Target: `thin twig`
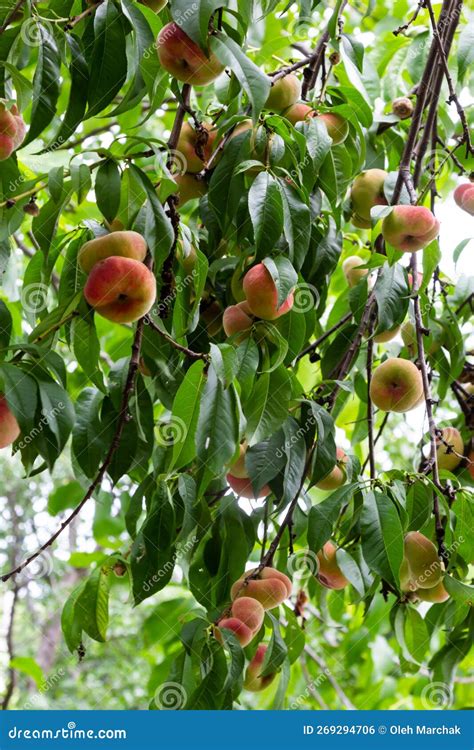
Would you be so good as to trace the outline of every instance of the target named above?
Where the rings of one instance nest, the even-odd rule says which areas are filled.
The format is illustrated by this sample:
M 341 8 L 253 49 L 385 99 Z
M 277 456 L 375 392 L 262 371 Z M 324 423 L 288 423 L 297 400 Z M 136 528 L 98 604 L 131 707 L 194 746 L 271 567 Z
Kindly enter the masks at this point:
M 373 406 L 370 391 L 371 387 L 373 360 L 373 335 L 375 323 L 375 315 L 372 316 L 369 322 L 368 333 L 367 359 L 366 363 L 367 379 L 367 418 L 369 457 L 370 479 L 374 480 L 376 475 L 375 466 L 375 446 L 373 430 L 374 415 L 373 414 Z
M 321 343 L 325 341 L 329 336 L 343 326 L 347 322 L 352 318 L 352 312 L 349 312 L 340 320 L 330 328 L 315 341 L 313 342 L 295 357 L 297 362 L 303 357 L 317 349 Z
M 194 351 L 185 346 L 178 343 L 168 334 L 160 329 L 152 320 L 148 314 L 145 318 L 145 323 L 162 337 L 174 348 L 184 354 L 189 358 L 195 360 L 200 360 L 209 361 L 209 354 Z
M 26 0 L 19 0 L 11 11 L 7 16 L 4 22 L 0 28 L 0 35 L 3 34 L 11 22 L 11 21 L 15 19 L 16 14 L 22 7 L 25 4 Z

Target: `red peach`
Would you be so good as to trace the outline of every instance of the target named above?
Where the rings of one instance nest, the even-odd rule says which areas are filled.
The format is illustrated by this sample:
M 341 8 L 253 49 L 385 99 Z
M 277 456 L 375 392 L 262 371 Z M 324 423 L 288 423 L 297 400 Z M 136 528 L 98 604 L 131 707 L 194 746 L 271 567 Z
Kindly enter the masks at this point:
M 240 619 L 248 627 L 255 633 L 260 629 L 264 621 L 265 611 L 261 603 L 254 598 L 247 596 L 243 596 L 238 598 L 233 602 L 231 611 L 233 617 Z
M 14 442 L 18 437 L 20 433 L 20 428 L 14 415 L 11 411 L 3 394 L 0 394 L 0 449 L 6 447 Z
M 426 247 L 439 233 L 439 222 L 430 209 L 423 206 L 398 205 L 393 208 L 391 213 L 382 220 L 382 234 L 385 240 L 397 250 L 405 252 L 414 252 Z
M 235 305 L 230 306 L 225 309 L 223 316 L 223 325 L 225 333 L 229 337 L 237 333 L 247 331 L 247 333 L 253 324 L 253 315 L 246 300 Z M 236 338 L 236 341 L 243 340 L 244 336 Z
M 334 145 L 338 145 L 344 142 L 349 133 L 349 123 L 340 114 L 329 112 L 317 116 L 319 120 L 323 121 L 326 126 L 329 135 L 332 139 Z
M 332 542 L 328 541 L 323 547 L 317 555 L 319 565 L 318 572 L 316 576 L 320 583 L 327 588 L 337 590 L 345 588 L 349 583 L 338 566 L 336 559 L 337 548 Z
M 294 125 L 297 123 L 305 120 L 316 115 L 315 111 L 309 106 L 303 103 L 296 103 L 291 106 L 281 114 Z
M 164 69 L 180 81 L 194 85 L 202 85 L 212 82 L 223 71 L 225 66 L 221 64 L 215 55 L 211 53 L 209 57 L 203 51 L 175 22 L 171 22 L 161 29 L 157 39 L 157 51 L 160 62 Z
M 267 320 L 273 320 L 281 316 L 286 313 L 292 308 L 294 299 L 292 291 L 288 296 L 284 302 L 278 307 L 278 292 L 274 281 L 270 273 L 263 263 L 259 263 L 249 270 L 246 274 L 243 281 L 243 289 L 245 293 L 247 302 L 252 313 L 258 317 Z
M 249 499 L 260 499 L 264 498 L 270 494 L 271 490 L 269 486 L 265 484 L 255 496 L 250 479 L 246 478 L 240 478 L 228 473 L 226 477 L 228 483 L 231 488 L 238 496 Z
M 142 262 L 145 258 L 147 253 L 147 244 L 145 240 L 139 233 L 132 231 L 116 231 L 109 234 L 98 237 L 85 243 L 80 249 L 78 253 L 78 262 L 84 272 L 89 273 L 96 263 L 112 256 L 118 257 L 131 258 Z
M 254 636 L 254 632 L 238 618 L 235 617 L 223 618 L 219 623 L 219 628 L 225 628 L 231 630 L 236 636 L 241 646 L 244 647 L 250 643 Z M 220 636 L 219 629 L 216 633 L 217 640 L 222 640 Z
M 468 213 L 474 216 L 474 183 L 469 182 L 458 185 L 454 192 L 454 199 L 457 205 Z
M 263 644 L 259 644 L 255 654 L 247 668 L 244 683 L 244 688 L 249 691 L 254 692 L 259 692 L 268 687 L 275 677 L 275 673 L 268 675 L 264 677 L 260 676 L 267 649 L 267 646 Z
M 84 288 L 84 295 L 88 303 L 103 317 L 114 322 L 123 323 L 129 323 L 139 319 L 151 309 L 156 297 L 156 281 L 154 276 L 144 264 L 134 259 L 111 256 L 94 265 Z

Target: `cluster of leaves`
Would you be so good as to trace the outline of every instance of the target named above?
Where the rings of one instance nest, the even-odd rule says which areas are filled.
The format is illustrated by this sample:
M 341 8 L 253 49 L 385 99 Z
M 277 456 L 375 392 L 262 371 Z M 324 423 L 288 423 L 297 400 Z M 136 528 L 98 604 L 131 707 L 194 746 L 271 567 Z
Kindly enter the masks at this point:
M 288 22 L 296 37 L 313 12 L 312 3 L 298 2 L 298 13 L 279 2 L 252 3 L 196 2 L 190 14 L 186 2 L 175 0 L 159 15 L 131 0 L 107 0 L 75 23 L 88 5 L 74 0 L 37 4 L 0 36 L 0 97 L 17 100 L 30 127 L 21 151 L 0 165 L 0 264 L 6 297 L 0 302 L 0 381 L 23 433 L 15 445 L 29 475 L 51 470 L 69 444 L 74 481 L 53 495 L 52 514 L 76 506 L 106 459 L 120 418 L 134 330 L 96 318 L 81 294 L 85 279 L 77 264 L 77 252 L 87 239 L 105 233 L 113 221 L 146 237 L 160 294 L 168 286 L 163 269 L 172 252 L 174 282 L 171 294 L 150 315 L 153 325 L 144 326 L 140 369 L 127 407 L 129 414 L 106 471 L 119 490 L 121 516 L 110 518 L 112 495 L 96 491 L 99 537 L 108 554 L 94 556 L 97 565 L 67 600 L 61 621 L 68 648 L 82 651 L 84 634 L 97 641 L 106 641 L 111 583 L 116 575 L 127 576 L 137 605 L 183 574 L 199 609 L 179 611 L 185 626 L 170 648 L 174 658 L 167 680 L 184 686 L 187 708 L 231 708 L 240 693 L 245 659 L 235 638 L 225 635 L 223 645 L 212 636 L 212 625 L 229 603 L 230 587 L 278 529 L 282 514 L 300 494 L 292 520 L 281 539 L 276 559 L 279 569 L 292 571 L 292 557 L 304 550 L 314 557 L 330 538 L 339 543 L 338 562 L 351 587 L 345 593 L 324 591 L 311 575 L 303 587 L 328 619 L 347 623 L 347 611 L 368 612 L 366 628 L 375 627 L 381 581 L 396 595 L 387 636 L 396 639 L 401 671 L 411 674 L 430 659 L 435 680 L 451 684 L 457 664 L 465 657 L 472 620 L 472 589 L 462 581 L 473 558 L 471 480 L 466 469 L 442 475 L 458 490 L 453 506 L 424 473 L 397 443 L 398 418 L 391 414 L 383 449 L 406 465 L 388 464 L 372 483 L 361 470 L 368 435 L 366 345 L 363 341 L 346 371 L 339 372 L 361 323 L 370 291 L 366 280 L 349 290 L 341 272 L 341 260 L 356 249 L 376 274 L 377 334 L 398 326 L 412 309 L 412 294 L 402 254 L 376 245 L 379 225 L 366 234 L 350 226 L 347 188 L 364 167 L 388 168 L 387 199 L 391 197 L 409 124 L 387 113 L 392 98 L 416 86 L 426 59 L 430 34 L 423 25 L 396 37 L 392 35 L 407 7 L 387 14 L 385 4 L 375 4 L 369 16 L 351 9 L 343 33 L 339 28 L 339 2 L 328 24 L 330 48 L 341 56 L 314 105 L 343 116 L 350 126 L 347 140 L 335 146 L 317 117 L 294 128 L 283 116 L 264 110 L 272 70 L 293 57 L 293 35 L 281 32 Z M 215 122 L 219 141 L 250 115 L 256 128 L 229 139 L 214 167 L 203 174 L 208 194 L 183 208 L 177 230 L 168 198 L 177 189 L 167 161 L 167 132 L 182 101 L 181 87 L 160 67 L 155 48 L 156 33 L 173 17 L 193 40 L 206 47 L 211 23 L 211 47 L 229 71 L 214 84 L 194 91 L 191 104 L 196 119 Z M 468 317 L 472 278 L 455 284 L 437 268 L 442 256 L 436 240 L 424 250 L 420 297 L 425 326 L 440 324 L 442 344 L 427 348 L 441 423 L 447 418 L 470 440 L 461 411 L 451 395 L 451 384 L 462 376 L 466 359 L 462 328 Z M 424 619 L 415 606 L 401 601 L 399 574 L 405 532 L 416 529 L 434 540 L 433 493 L 438 496 L 451 558 L 446 583 L 450 601 L 431 607 Z M 226 339 L 220 323 L 223 310 L 235 302 L 233 286 L 254 261 L 263 261 L 275 281 L 281 301 L 296 284 L 295 307 L 275 322 L 259 322 L 244 341 Z M 293 613 L 285 607 L 284 622 L 268 613 L 265 626 L 271 635 L 265 670 L 282 672 L 272 705 L 283 707 L 292 670 L 305 648 L 305 635 Z M 268 484 L 273 492 L 265 502 L 243 504 L 227 489 L 226 473 L 244 437 L 249 445 L 247 465 L 255 492 Z M 347 484 L 327 497 L 313 486 L 336 466 L 336 439 L 352 447 Z M 467 26 L 461 31 L 452 65 L 463 83 L 472 51 Z M 176 234 L 197 251 L 192 275 L 174 256 Z M 443 109 L 437 133 L 445 144 L 460 130 Z M 323 341 L 311 358 L 302 355 L 307 346 L 343 319 L 347 321 Z M 377 43 L 366 51 L 355 34 L 360 27 L 376 33 Z M 25 268 L 14 260 L 12 238 L 22 246 L 32 255 Z M 452 188 L 451 162 L 438 175 L 439 192 Z M 42 208 L 28 227 L 25 209 L 36 195 Z M 409 358 L 413 353 L 394 342 L 390 351 Z M 165 678 L 161 667 L 150 682 L 153 689 Z M 0 25 L 15 3 L 2 3 Z M 386 345 L 376 348 L 377 361 L 386 358 Z M 18 299 L 16 269 L 22 274 L 22 293 Z M 322 34 L 322 19 L 314 14 L 314 28 Z M 375 117 L 379 97 L 388 105 Z M 428 168 L 419 188 L 423 191 L 431 175 Z

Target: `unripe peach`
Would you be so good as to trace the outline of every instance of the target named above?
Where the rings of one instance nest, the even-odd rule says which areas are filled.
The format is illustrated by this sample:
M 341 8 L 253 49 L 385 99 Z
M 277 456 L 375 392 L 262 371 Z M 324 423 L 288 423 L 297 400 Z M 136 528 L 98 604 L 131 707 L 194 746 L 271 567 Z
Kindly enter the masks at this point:
M 336 451 L 336 456 L 337 462 L 335 466 L 327 476 L 318 482 L 317 482 L 315 486 L 320 489 L 327 490 L 332 490 L 344 485 L 347 479 L 347 475 L 345 466 L 348 461 L 348 457 L 342 448 L 338 447 Z
M 356 177 L 351 189 L 351 206 L 353 213 L 352 222 L 357 226 L 364 225 L 360 228 L 370 228 L 371 224 L 371 217 L 370 212 L 373 207 L 377 205 L 387 205 L 387 201 L 384 194 L 384 183 L 388 175 L 385 170 L 373 168 L 365 171 Z
M 281 114 L 294 125 L 299 122 L 304 121 L 309 118 L 315 116 L 316 114 L 313 108 L 303 103 L 296 103 L 291 106 Z
M 271 674 L 267 676 L 263 677 L 260 676 L 267 649 L 267 646 L 263 644 L 259 644 L 255 654 L 247 668 L 244 683 L 244 688 L 249 691 L 254 692 L 259 692 L 263 690 L 271 684 L 275 677 L 275 674 Z
M 376 335 L 373 339 L 375 343 L 386 343 L 394 339 L 398 334 L 400 330 L 400 326 L 396 326 L 393 328 Z
M 445 601 L 450 597 L 444 586 L 441 580 L 437 585 L 429 589 L 417 589 L 415 593 L 416 597 L 421 601 L 433 603 L 441 603 Z
M 298 100 L 301 94 L 301 83 L 295 74 L 290 74 L 276 81 L 272 86 L 264 108 L 277 112 L 280 112 L 295 104 Z
M 260 499 L 269 495 L 271 491 L 270 487 L 265 484 L 255 495 L 250 479 L 246 478 L 240 478 L 228 473 L 226 477 L 228 483 L 231 488 L 238 496 L 249 499 Z
M 202 197 L 207 193 L 208 186 L 204 180 L 197 178 L 194 174 L 186 173 L 174 175 L 174 180 L 179 189 L 178 196 L 178 207 L 181 207 L 190 200 Z
M 179 263 L 187 275 L 191 276 L 192 275 L 197 263 L 197 253 L 196 248 L 187 241 L 183 241 L 182 237 L 177 241 L 176 252 L 176 257 Z
M 237 333 L 247 331 L 247 333 L 253 324 L 253 316 L 247 301 L 244 301 L 234 305 L 227 307 L 223 315 L 223 325 L 226 336 L 231 336 Z M 238 341 L 246 337 L 242 336 L 235 339 Z
M 317 556 L 319 565 L 316 576 L 320 583 L 327 588 L 336 590 L 340 590 L 346 587 L 349 583 L 338 566 L 336 559 L 337 548 L 332 542 L 328 541 L 318 553 Z
M 403 120 L 409 118 L 413 113 L 414 106 L 412 101 L 407 97 L 399 97 L 392 101 L 392 110 L 393 114 Z
M 349 125 L 346 119 L 337 113 L 328 112 L 317 116 L 319 120 L 323 121 L 326 126 L 329 135 L 332 139 L 334 145 L 339 145 L 345 141 L 349 133 Z
M 245 458 L 247 450 L 247 446 L 246 441 L 240 445 L 239 450 L 239 457 L 230 467 L 231 472 L 233 477 L 243 479 L 248 479 L 249 477 L 245 464 Z
M 243 596 L 237 598 L 232 605 L 232 616 L 239 619 L 255 633 L 260 629 L 263 623 L 265 615 L 265 611 L 261 603 L 254 598 L 247 596 Z
M 461 462 L 464 449 L 464 445 L 461 435 L 457 429 L 450 426 L 442 429 L 442 439 L 456 452 L 450 452 L 450 449 L 440 440 L 438 440 L 437 456 L 438 468 L 453 471 Z
M 202 320 L 206 327 L 209 336 L 214 337 L 218 335 L 222 328 L 223 316 L 220 304 L 215 300 L 204 306 L 202 306 L 201 315 Z
M 18 437 L 20 433 L 20 428 L 14 415 L 11 411 L 3 394 L 0 394 L 0 449 L 4 448 L 13 443 Z
M 139 0 L 140 3 L 146 6 L 151 10 L 157 13 L 161 11 L 167 4 L 168 0 Z
M 179 153 L 183 156 L 185 161 L 184 168 L 187 173 L 193 174 L 198 173 L 204 169 L 214 149 L 217 132 L 211 125 L 203 123 L 203 128 L 208 132 L 208 137 L 206 142 L 201 142 L 202 158 L 198 155 L 196 148 L 199 141 L 200 143 L 200 135 L 187 121 L 182 127 L 177 144 L 176 149 L 178 153 L 177 158 L 179 161 Z
M 421 373 L 412 361 L 394 357 L 388 359 L 378 366 L 373 374 L 370 386 L 370 394 L 372 401 L 376 407 L 384 411 L 405 412 L 415 407 L 423 395 L 423 385 Z
M 266 567 L 259 573 L 257 578 L 246 580 L 246 576 L 248 576 L 255 571 L 249 571 L 234 583 L 231 589 L 231 598 L 234 600 L 240 597 L 250 597 L 255 599 L 261 603 L 265 609 L 270 609 L 275 608 L 291 595 L 292 587 L 290 579 L 284 574 L 274 568 Z
M 109 234 L 98 237 L 85 243 L 80 249 L 78 253 L 78 262 L 84 272 L 88 274 L 92 269 L 96 263 L 112 256 L 118 257 L 131 258 L 142 262 L 145 258 L 147 253 L 147 244 L 145 240 L 139 233 L 132 231 L 116 231 Z
M 405 252 L 417 251 L 427 246 L 439 233 L 439 222 L 430 209 L 423 206 L 398 205 L 393 208 L 391 213 L 382 220 L 382 233 L 385 240 L 397 250 Z
M 84 295 L 88 303 L 103 317 L 114 322 L 123 323 L 129 323 L 139 319 L 151 309 L 156 297 L 156 281 L 154 275 L 144 264 L 139 261 L 129 258 L 111 256 L 95 264 L 91 271 L 84 289 Z
M 345 259 L 342 265 L 342 269 L 348 284 L 350 287 L 354 287 L 361 279 L 367 276 L 369 272 L 367 268 L 359 268 L 367 263 L 363 259 L 358 256 L 350 256 Z
M 419 532 L 412 531 L 406 534 L 404 541 L 404 556 L 400 570 L 400 581 L 402 590 L 409 591 L 415 591 L 419 589 L 430 589 L 434 587 L 441 581 L 443 573 L 441 565 L 435 545 L 429 539 Z
M 410 321 L 405 321 L 401 328 L 401 334 L 403 342 L 407 347 L 414 347 L 417 345 L 417 341 L 415 325 Z
M 458 185 L 454 192 L 454 200 L 458 206 L 470 214 L 474 216 L 474 183 L 469 182 Z
M 217 57 L 212 52 L 208 57 L 203 51 L 175 22 L 171 22 L 162 28 L 157 39 L 157 49 L 158 57 L 163 68 L 178 80 L 194 85 L 203 85 L 212 82 L 223 71 L 225 66 L 221 64 Z
M 253 314 L 260 318 L 267 320 L 273 320 L 281 316 L 286 313 L 292 308 L 294 299 L 292 291 L 288 296 L 284 302 L 278 307 L 278 292 L 274 281 L 270 273 L 263 263 L 259 263 L 248 271 L 245 276 L 243 282 L 243 287 L 249 307 Z
M 219 628 L 225 628 L 232 631 L 236 636 L 241 646 L 244 647 L 250 643 L 254 636 L 254 632 L 238 618 L 235 617 L 223 618 L 219 623 Z M 222 640 L 218 628 L 216 634 L 217 640 Z

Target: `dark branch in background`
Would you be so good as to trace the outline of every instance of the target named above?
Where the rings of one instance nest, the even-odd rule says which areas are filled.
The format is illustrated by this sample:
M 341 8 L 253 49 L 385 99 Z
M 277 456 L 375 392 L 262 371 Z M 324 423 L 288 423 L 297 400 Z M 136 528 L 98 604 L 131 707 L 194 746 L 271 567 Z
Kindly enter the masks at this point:
M 380 438 L 387 423 L 389 416 L 390 412 L 386 412 L 384 417 L 375 437 L 374 442 L 374 447 L 378 442 Z M 361 473 L 363 473 L 369 461 L 369 456 L 368 454 L 362 466 Z
M 433 414 L 433 403 L 423 341 L 424 329 L 418 292 L 418 281 L 416 253 L 412 253 L 411 264 L 413 280 L 413 290 L 414 296 L 413 301 L 418 354 L 418 359 L 421 371 L 430 439 L 430 469 L 432 473 L 433 483 L 438 490 L 444 494 L 446 490 L 440 482 L 437 458 L 437 429 Z M 435 519 L 435 528 L 438 545 L 438 552 L 441 558 L 447 563 L 448 555 L 444 542 L 444 527 L 441 519 L 438 495 L 434 491 L 433 496 L 433 512 Z
M 375 466 L 375 446 L 373 430 L 373 424 L 374 420 L 373 411 L 373 406 L 370 392 L 372 376 L 373 356 L 373 346 L 374 344 L 373 337 L 375 322 L 375 315 L 372 315 L 369 322 L 368 333 L 367 358 L 366 368 L 367 372 L 367 413 L 368 443 L 369 453 L 368 455 L 370 471 L 370 478 L 374 480 L 376 475 Z
M 405 32 L 414 22 L 417 18 L 420 12 L 424 7 L 424 0 L 419 0 L 418 5 L 413 15 L 408 22 L 400 26 L 392 33 L 397 36 Z
M 11 11 L 6 17 L 4 22 L 0 28 L 0 35 L 3 34 L 9 25 L 15 18 L 16 14 L 25 4 L 26 0 L 19 0 Z
M 209 361 L 209 354 L 193 351 L 185 346 L 182 345 L 177 342 L 168 334 L 160 329 L 152 320 L 148 314 L 145 318 L 146 324 L 150 326 L 153 330 L 166 340 L 171 346 L 185 355 L 189 358 L 195 360 L 200 360 Z
M 13 632 L 15 619 L 16 607 L 18 599 L 18 594 L 19 588 L 15 586 L 12 592 L 13 595 L 6 636 L 7 653 L 9 662 L 11 662 L 14 658 L 14 651 Z M 9 666 L 8 671 L 8 675 L 5 693 L 0 706 L 1 710 L 7 710 L 15 687 L 15 667 Z
M 50 547 L 63 531 L 79 514 L 84 506 L 96 490 L 100 486 L 115 453 L 119 446 L 125 425 L 131 418 L 129 411 L 129 403 L 134 386 L 139 363 L 145 318 L 141 318 L 138 322 L 133 342 L 127 377 L 123 392 L 121 405 L 117 420 L 117 424 L 113 438 L 105 458 L 95 478 L 81 501 L 54 533 L 40 548 L 23 562 L 5 574 L 1 576 L 0 581 L 5 582 L 20 572 Z
M 176 207 L 177 201 L 177 196 L 173 194 L 167 199 L 168 213 L 173 229 L 174 235 L 174 239 L 169 253 L 163 264 L 161 272 L 162 285 L 160 295 L 159 306 L 161 318 L 166 318 L 169 313 L 169 303 L 173 290 L 174 281 L 173 272 L 173 267 L 176 248 L 179 236 L 179 230 L 180 218 Z M 176 149 L 183 124 L 185 115 L 189 110 L 191 90 L 190 84 L 184 84 L 181 93 L 181 100 L 178 107 L 169 140 L 167 145 L 169 153 L 167 163 L 167 167 L 171 169 L 173 162 L 173 153 Z
M 84 19 L 90 15 L 102 4 L 104 0 L 98 0 L 96 3 L 90 6 L 80 14 L 70 19 L 64 26 L 64 30 L 67 31 L 72 29 Z
M 295 361 L 298 361 L 305 356 L 315 351 L 319 346 L 323 342 L 333 333 L 343 326 L 347 322 L 352 318 L 352 312 L 349 312 L 339 321 L 330 328 L 315 341 L 313 342 L 301 352 L 297 356 Z
M 319 71 L 324 59 L 327 45 L 330 37 L 328 28 L 327 28 L 320 38 L 313 53 L 310 58 L 308 66 L 304 72 L 304 78 L 302 88 L 302 99 L 306 100 L 308 96 L 308 93 L 314 89 Z M 338 12 L 338 21 L 347 4 L 347 0 L 343 0 Z M 339 29 L 341 28 L 339 24 Z

